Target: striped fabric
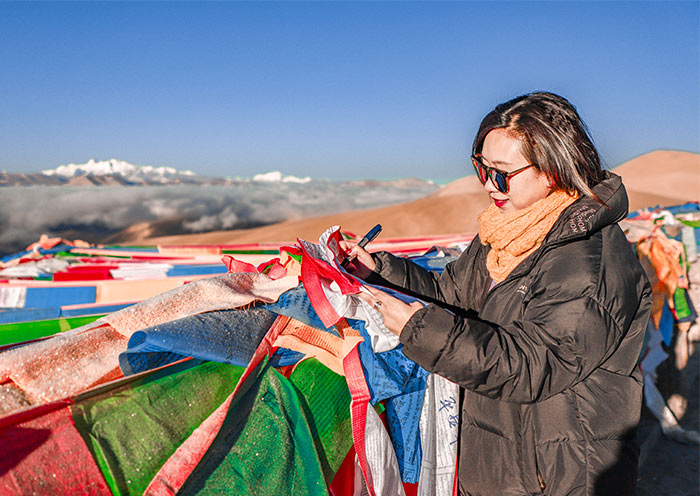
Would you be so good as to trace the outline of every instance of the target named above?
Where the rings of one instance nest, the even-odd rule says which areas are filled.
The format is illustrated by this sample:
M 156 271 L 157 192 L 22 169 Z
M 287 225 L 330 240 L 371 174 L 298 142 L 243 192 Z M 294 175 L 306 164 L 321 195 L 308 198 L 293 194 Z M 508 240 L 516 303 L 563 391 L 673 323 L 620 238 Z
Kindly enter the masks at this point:
M 170 488 L 181 494 L 316 494 L 351 495 L 392 486 L 402 494 L 417 494 L 420 467 L 418 414 L 408 423 L 396 421 L 420 407 L 425 381 L 407 363 L 400 365 L 391 358 L 399 349 L 378 357 L 369 345 L 364 321 L 343 319 L 326 326 L 308 297 L 307 284 L 298 284 L 297 275 L 305 271 L 301 245 L 280 253 L 281 245 L 228 245 L 197 247 L 77 247 L 67 243 L 44 243 L 14 257 L 3 257 L 0 272 L 0 331 L 0 479 L 0 494 L 171 494 Z M 365 383 L 370 424 L 388 452 L 399 454 L 393 482 L 375 476 L 368 485 L 355 461 L 359 430 L 354 433 L 347 373 Z M 419 255 L 435 244 L 458 245 L 472 239 L 468 236 L 383 241 L 396 253 Z M 259 273 L 228 273 L 220 258 L 227 256 L 259 271 L 291 269 L 291 265 L 269 264 L 272 258 L 302 261 L 294 276 L 275 280 Z M 386 390 L 387 367 L 408 374 Z M 318 274 L 319 260 L 306 256 L 306 274 Z M 46 257 L 60 259 L 62 263 L 31 267 Z M 353 352 L 357 366 L 349 370 L 343 357 Z M 4 268 L 22 269 L 3 277 Z M 363 457 L 373 441 L 362 444 Z M 348 278 L 349 288 L 358 289 L 357 283 Z M 445 260 L 434 263 L 437 271 Z

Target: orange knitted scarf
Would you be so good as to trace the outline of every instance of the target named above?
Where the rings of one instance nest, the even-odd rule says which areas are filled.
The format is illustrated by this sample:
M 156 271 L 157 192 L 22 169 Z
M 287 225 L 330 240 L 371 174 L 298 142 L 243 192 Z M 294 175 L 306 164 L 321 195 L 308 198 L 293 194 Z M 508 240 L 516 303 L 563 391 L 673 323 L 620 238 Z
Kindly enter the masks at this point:
M 492 203 L 478 218 L 480 226 L 479 234 L 482 245 L 490 244 L 491 249 L 487 256 L 487 268 L 491 276 L 495 281 L 500 282 L 523 260 L 538 248 L 563 210 L 577 199 L 578 195 L 572 196 L 564 191 L 555 191 L 526 208 L 511 212 L 503 212 Z

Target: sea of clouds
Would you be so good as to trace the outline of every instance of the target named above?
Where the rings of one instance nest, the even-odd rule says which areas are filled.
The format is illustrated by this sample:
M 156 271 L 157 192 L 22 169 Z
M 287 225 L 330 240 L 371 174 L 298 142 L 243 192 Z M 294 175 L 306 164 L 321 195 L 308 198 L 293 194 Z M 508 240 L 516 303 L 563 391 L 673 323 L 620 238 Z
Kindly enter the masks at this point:
M 63 186 L 29 186 L 0 188 L 0 256 L 21 251 L 43 234 L 98 243 L 112 239 L 122 230 L 140 222 L 166 221 L 170 234 L 191 233 L 254 227 L 292 219 L 388 205 L 417 199 L 437 190 L 439 186 L 427 181 L 414 180 L 386 182 L 372 181 L 338 182 L 326 180 L 310 180 L 306 182 L 260 181 L 249 180 L 221 186 L 193 186 L 177 185 L 155 186 L 103 186 L 93 187 Z

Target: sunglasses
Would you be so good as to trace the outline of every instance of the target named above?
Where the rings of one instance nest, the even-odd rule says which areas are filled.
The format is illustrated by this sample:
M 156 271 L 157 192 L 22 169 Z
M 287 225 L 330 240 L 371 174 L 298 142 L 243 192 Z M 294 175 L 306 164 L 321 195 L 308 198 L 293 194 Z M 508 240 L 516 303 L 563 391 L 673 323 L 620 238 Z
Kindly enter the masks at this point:
M 482 156 L 479 154 L 471 156 L 472 163 L 482 184 L 485 184 L 488 179 L 490 179 L 499 192 L 504 193 L 504 194 L 509 192 L 509 182 L 512 177 L 528 169 L 528 168 L 536 166 L 536 164 L 530 164 L 511 172 L 505 172 L 486 165 L 482 161 Z

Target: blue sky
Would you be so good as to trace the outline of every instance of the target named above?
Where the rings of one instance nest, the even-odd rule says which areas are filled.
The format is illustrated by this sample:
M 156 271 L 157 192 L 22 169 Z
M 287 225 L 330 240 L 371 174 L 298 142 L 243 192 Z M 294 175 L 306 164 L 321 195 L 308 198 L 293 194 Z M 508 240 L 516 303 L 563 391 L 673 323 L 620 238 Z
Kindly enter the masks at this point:
M 31 172 L 66 164 L 114 158 L 142 165 L 171 166 L 213 176 L 247 176 L 272 170 L 300 176 L 328 177 L 333 179 L 419 177 L 447 181 L 471 172 L 466 156 L 481 118 L 499 102 L 532 90 L 552 90 L 572 100 L 587 123 L 606 165 L 611 167 L 657 148 L 700 152 L 700 3 L 696 1 L 614 2 L 504 2 L 0 2 L 0 171 Z

